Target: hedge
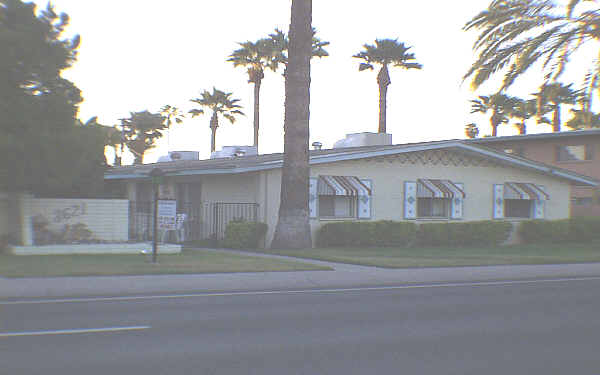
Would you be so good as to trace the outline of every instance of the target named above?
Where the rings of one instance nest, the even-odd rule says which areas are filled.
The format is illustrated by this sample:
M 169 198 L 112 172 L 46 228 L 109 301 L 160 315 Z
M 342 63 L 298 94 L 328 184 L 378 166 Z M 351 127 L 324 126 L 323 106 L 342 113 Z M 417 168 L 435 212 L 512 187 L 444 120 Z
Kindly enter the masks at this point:
M 227 226 L 225 232 L 225 237 L 222 245 L 226 248 L 239 249 L 255 249 L 258 247 L 259 243 L 264 237 L 267 231 L 268 227 L 266 223 L 232 221 Z
M 498 246 L 507 240 L 512 230 L 512 224 L 504 221 L 497 221 L 488 220 L 482 221 L 451 223 L 425 223 L 420 225 L 417 236 L 417 246 L 453 246 L 460 247 L 483 246 Z
M 600 240 L 600 217 L 575 217 L 575 218 L 559 220 L 533 220 L 521 222 L 519 228 L 519 233 L 521 240 L 525 243 L 554 243 L 577 242 L 591 242 Z
M 417 228 L 415 223 L 409 222 L 398 222 L 386 220 L 366 222 L 345 221 L 329 223 L 325 224 L 319 228 L 317 235 L 317 246 L 322 247 L 355 247 L 359 246 L 372 247 L 405 247 L 414 244 Z

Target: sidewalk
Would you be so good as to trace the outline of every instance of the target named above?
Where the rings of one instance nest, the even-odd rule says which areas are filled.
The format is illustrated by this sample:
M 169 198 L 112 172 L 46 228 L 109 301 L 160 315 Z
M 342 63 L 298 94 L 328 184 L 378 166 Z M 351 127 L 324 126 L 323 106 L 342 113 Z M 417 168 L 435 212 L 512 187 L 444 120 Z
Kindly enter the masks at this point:
M 566 278 L 579 277 L 600 277 L 600 263 L 545 265 L 518 265 L 471 267 L 386 269 L 302 259 L 303 262 L 332 266 L 333 271 L 304 271 L 214 274 L 128 276 L 76 277 L 30 278 L 10 279 L 0 278 L 0 299 L 7 300 L 35 298 L 53 298 L 95 296 L 124 296 L 154 294 L 181 294 L 215 292 L 294 290 L 329 288 L 344 288 L 436 283 L 452 283 L 486 281 Z M 253 253 L 252 255 L 278 258 L 297 259 L 274 255 Z M 239 252 L 248 255 L 249 252 Z

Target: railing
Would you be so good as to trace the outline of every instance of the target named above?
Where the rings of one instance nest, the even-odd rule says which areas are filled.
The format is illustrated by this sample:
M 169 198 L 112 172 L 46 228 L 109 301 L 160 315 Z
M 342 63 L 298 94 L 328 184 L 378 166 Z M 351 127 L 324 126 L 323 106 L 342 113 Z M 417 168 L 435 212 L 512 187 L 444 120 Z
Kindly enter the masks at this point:
M 177 232 L 160 234 L 162 240 L 177 242 L 213 239 L 220 240 L 224 238 L 226 226 L 230 221 L 239 220 L 254 222 L 258 220 L 258 211 L 259 205 L 255 203 L 232 203 L 220 202 L 208 203 L 178 202 L 177 209 L 177 214 L 185 214 L 185 219 Z M 154 201 L 130 201 L 129 236 L 131 241 L 152 241 L 154 210 Z

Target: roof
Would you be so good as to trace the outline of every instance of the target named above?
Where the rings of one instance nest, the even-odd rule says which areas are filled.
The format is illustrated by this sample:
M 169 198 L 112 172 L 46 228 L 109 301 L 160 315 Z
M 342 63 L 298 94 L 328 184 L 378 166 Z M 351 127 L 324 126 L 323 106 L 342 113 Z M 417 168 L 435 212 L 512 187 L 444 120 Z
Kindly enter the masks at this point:
M 600 129 L 589 129 L 587 130 L 579 130 L 545 133 L 532 134 L 518 135 L 495 137 L 487 137 L 470 139 L 466 140 L 467 142 L 478 143 L 491 143 L 507 141 L 518 141 L 541 140 L 560 138 L 571 137 L 587 136 L 594 135 L 600 135 Z
M 504 165 L 525 169 L 567 180 L 575 184 L 594 186 L 600 185 L 600 181 L 574 172 L 509 154 L 462 140 L 450 140 L 396 145 L 356 147 L 321 150 L 310 150 L 309 155 L 309 164 L 314 165 L 353 160 L 431 150 L 449 149 L 471 155 L 487 158 Z M 104 177 L 109 180 L 122 179 L 147 179 L 151 170 L 159 168 L 168 176 L 212 175 L 223 174 L 235 174 L 277 169 L 281 168 L 283 164 L 283 153 L 201 160 L 183 160 L 150 164 L 114 167 L 107 171 Z

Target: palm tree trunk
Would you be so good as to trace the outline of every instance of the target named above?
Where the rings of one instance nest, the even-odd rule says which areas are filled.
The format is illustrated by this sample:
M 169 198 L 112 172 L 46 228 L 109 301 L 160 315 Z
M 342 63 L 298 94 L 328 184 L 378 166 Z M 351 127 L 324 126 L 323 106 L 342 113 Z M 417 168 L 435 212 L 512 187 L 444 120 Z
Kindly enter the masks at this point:
M 284 156 L 282 175 L 279 215 L 271 247 L 276 248 L 301 249 L 310 248 L 312 244 L 308 213 L 309 164 L 308 160 L 309 121 L 310 87 L 310 60 L 312 48 L 312 0 L 292 0 L 291 19 L 289 38 L 289 60 L 285 76 L 285 85 Z
M 523 120 L 519 129 L 521 135 L 525 135 L 526 133 L 526 124 L 525 120 Z
M 497 129 L 499 124 L 497 123 L 496 122 L 494 118 L 495 117 L 493 114 L 490 120 L 490 122 L 492 129 L 492 136 L 495 137 L 497 136 Z
M 555 104 L 555 108 L 553 114 L 553 118 L 552 122 L 553 132 L 559 132 L 561 131 L 560 114 L 560 106 L 557 104 Z
M 256 148 L 258 153 L 259 130 L 259 114 L 260 98 L 260 94 L 261 80 L 254 81 L 254 144 L 253 144 Z
M 218 120 L 217 113 L 215 112 L 214 111 L 210 121 L 211 135 L 211 152 L 215 152 L 216 148 L 215 149 L 216 143 L 216 131 L 218 127 Z
M 383 65 L 383 66 L 378 74 L 377 80 L 379 87 L 380 96 L 379 101 L 379 122 L 378 133 L 386 133 L 386 121 L 387 99 L 387 86 L 391 84 L 391 81 L 388 70 L 387 65 Z

